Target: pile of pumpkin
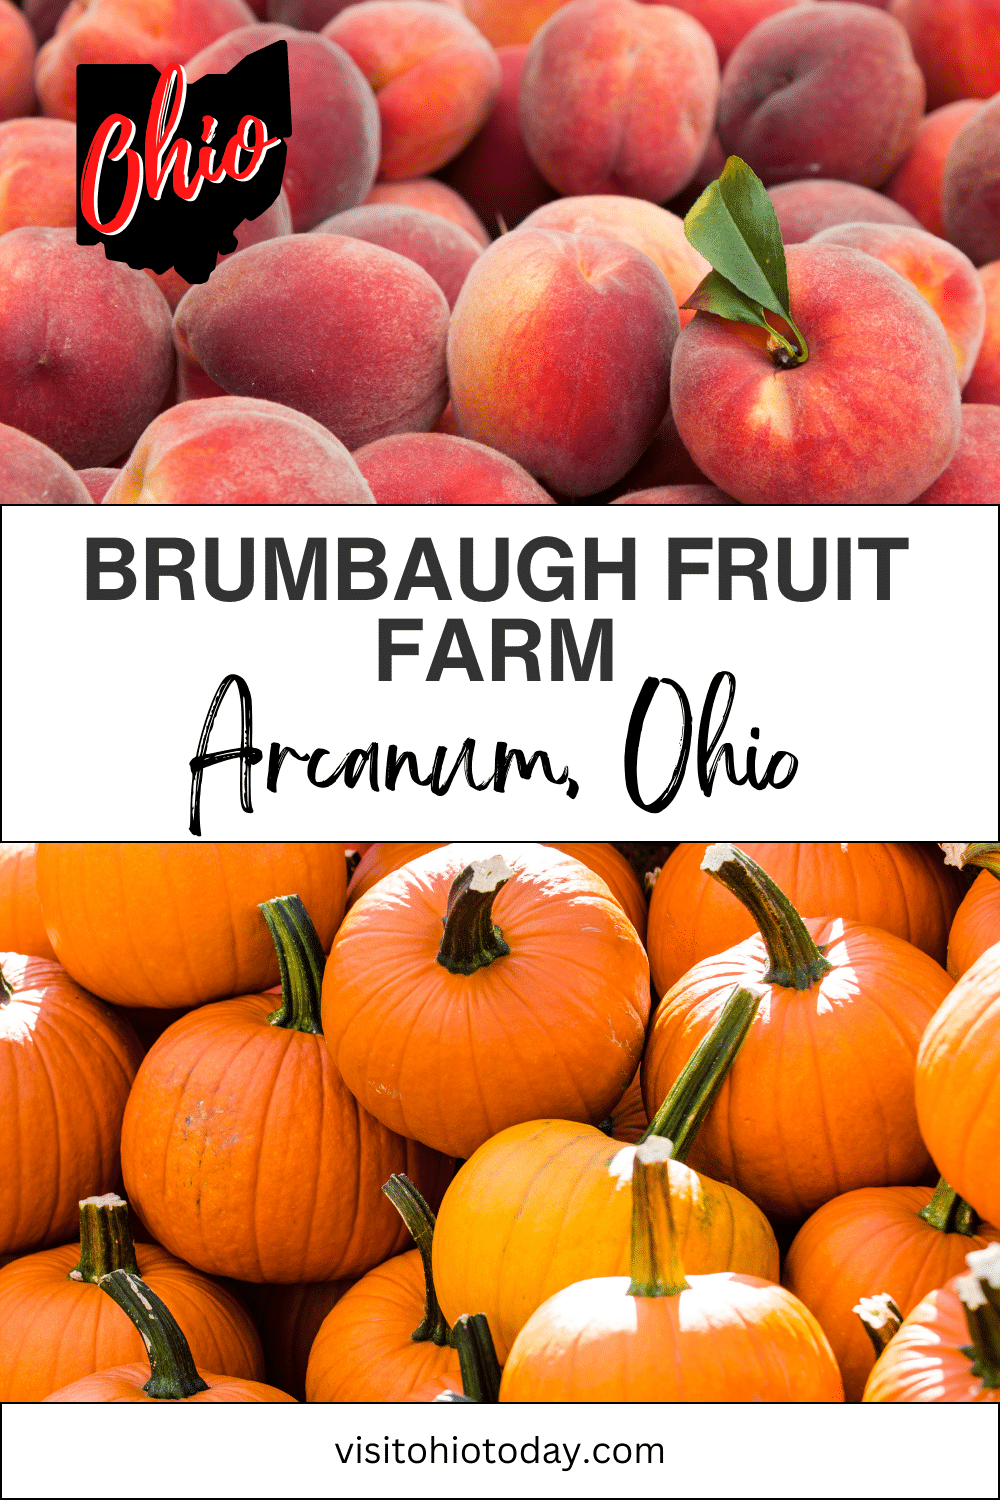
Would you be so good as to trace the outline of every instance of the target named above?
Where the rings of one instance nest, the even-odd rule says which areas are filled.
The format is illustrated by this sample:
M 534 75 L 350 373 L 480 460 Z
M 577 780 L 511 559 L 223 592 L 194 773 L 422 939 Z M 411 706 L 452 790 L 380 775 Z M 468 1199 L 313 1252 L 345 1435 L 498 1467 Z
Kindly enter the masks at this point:
M 0 869 L 0 1100 L 5 1135 L 0 1204 L 0 1399 L 13 1400 L 397 1401 L 401 1400 L 998 1401 L 1000 1383 L 1000 845 L 848 844 L 677 845 L 645 892 L 633 865 L 611 844 L 381 844 L 325 845 L 3 845 Z

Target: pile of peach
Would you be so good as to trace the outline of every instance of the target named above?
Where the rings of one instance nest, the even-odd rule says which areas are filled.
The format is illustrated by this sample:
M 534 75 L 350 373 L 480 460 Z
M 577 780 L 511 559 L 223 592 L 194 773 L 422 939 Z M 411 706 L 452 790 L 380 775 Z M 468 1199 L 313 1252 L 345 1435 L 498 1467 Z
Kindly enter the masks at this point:
M 995 503 L 1000 493 L 1000 19 L 993 0 L 682 0 L 676 5 L 618 0 L 70 0 L 0 0 L 0 488 L 12 503 L 768 503 Z M 176 272 L 139 272 L 75 241 L 75 67 L 94 62 L 184 64 L 190 82 L 277 40 L 287 40 L 293 123 L 281 196 L 258 220 L 244 222 L 208 282 L 190 287 Z M 711 266 L 684 236 L 683 215 L 734 154 L 767 186 L 786 247 L 792 314 L 808 345 L 808 359 L 790 369 L 774 363 L 765 330 L 683 307 Z

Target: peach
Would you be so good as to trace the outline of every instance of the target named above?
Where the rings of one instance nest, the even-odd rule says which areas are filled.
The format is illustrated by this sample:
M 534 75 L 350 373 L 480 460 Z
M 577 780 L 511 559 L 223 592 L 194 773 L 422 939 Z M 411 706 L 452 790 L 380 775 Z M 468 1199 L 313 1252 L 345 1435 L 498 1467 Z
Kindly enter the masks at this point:
M 0 490 L 4 504 L 42 504 L 57 505 L 93 503 L 87 488 L 68 463 L 49 447 L 16 427 L 0 422 Z
M 565 4 L 568 0 L 464 0 L 465 13 L 495 48 L 529 43 L 547 19 Z
M 365 204 L 397 203 L 439 215 L 462 227 L 485 248 L 490 242 L 490 235 L 474 210 L 453 188 L 433 178 L 424 177 L 390 182 L 376 182 L 364 200 Z
M 522 77 L 519 111 L 522 131 L 528 151 L 544 178 L 563 194 L 615 193 L 661 202 L 678 192 L 694 174 L 711 137 L 719 83 L 714 42 L 699 22 L 670 6 L 638 4 L 635 0 L 571 0 L 547 21 L 530 44 Z
M 797 6 L 766 19 L 741 41 L 726 64 L 722 81 L 717 128 L 724 152 L 741 156 L 767 185 L 820 176 L 878 188 L 898 166 L 914 142 L 924 108 L 924 82 L 903 27 L 888 14 L 868 6 L 833 0 L 827 4 Z
M 972 116 L 957 134 L 946 158 L 942 188 L 942 213 L 948 239 L 966 253 L 977 266 L 1000 258 L 1000 92 Z
M 32 114 L 36 107 L 35 89 L 33 76 L 36 48 L 35 35 L 19 9 L 9 0 L 0 0 L 0 121 Z
M 534 209 L 556 196 L 532 161 L 524 142 L 518 116 L 519 91 L 527 44 L 499 48 L 497 54 L 501 69 L 500 91 L 488 120 L 464 150 L 441 170 L 442 177 L 470 203 L 480 217 L 498 230 L 516 227 Z
M 922 229 L 866 223 L 840 225 L 823 231 L 811 239 L 811 244 L 837 244 L 854 248 L 874 256 L 909 280 L 933 308 L 944 326 L 955 357 L 960 385 L 964 385 L 971 375 L 983 339 L 985 327 L 985 294 L 974 266 L 964 254 L 946 241 Z
M 292 223 L 289 203 L 282 188 L 274 203 L 254 220 L 245 220 L 234 230 L 238 248 L 232 254 L 251 245 L 292 233 Z M 147 268 L 145 272 L 159 288 L 166 299 L 171 311 L 175 311 L 182 297 L 192 285 L 173 268 L 159 274 Z M 228 259 L 229 255 L 218 254 L 217 265 Z
M 44 114 L 74 121 L 76 116 L 76 67 L 83 63 L 150 63 L 160 70 L 184 62 L 225 32 L 253 23 L 255 14 L 243 0 L 70 0 L 51 39 L 41 48 L 36 61 L 35 83 Z
M 23 0 L 23 12 L 31 26 L 39 46 L 46 42 L 53 33 L 60 18 L 67 6 L 69 0 Z
M 465 230 L 441 217 L 402 205 L 374 204 L 351 209 L 323 221 L 313 232 L 350 236 L 391 250 L 421 265 L 438 285 L 452 309 L 469 269 L 482 252 L 482 247 Z
M 979 268 L 978 274 L 985 293 L 986 317 L 984 339 L 971 377 L 963 391 L 963 400 L 967 402 L 1000 405 L 1000 259 Z
M 526 219 L 522 227 L 557 229 L 580 235 L 613 239 L 631 245 L 647 254 L 659 267 L 669 282 L 679 308 L 712 268 L 687 239 L 682 219 L 668 210 L 639 198 L 623 197 L 609 194 L 561 198 L 537 210 Z M 678 314 L 682 328 L 695 314 L 692 310 L 681 310 Z
M 76 155 L 75 128 L 72 123 L 41 118 L 20 118 L 0 123 L 0 234 L 12 229 L 29 225 L 47 225 L 51 227 L 76 227 Z
M 791 181 L 769 188 L 768 192 L 775 209 L 784 244 L 801 243 L 820 231 L 832 226 L 850 222 L 887 223 L 919 228 L 917 219 L 905 208 L 871 189 L 856 184 L 827 179 Z
M 889 10 L 907 29 L 917 61 L 925 75 L 929 108 L 967 97 L 988 98 L 1000 89 L 1000 12 L 994 0 L 892 0 Z
M 210 379 L 229 394 L 261 396 L 305 412 L 331 430 L 350 450 L 398 431 L 428 431 L 446 405 L 445 343 L 449 308 L 440 288 L 418 264 L 377 245 L 344 236 L 313 234 L 276 239 L 250 247 L 219 266 L 206 284 L 192 287 L 179 304 L 174 321 L 175 338 Z M 180 398 L 189 394 L 184 360 L 180 366 Z
M 435 433 L 403 434 L 385 438 L 355 451 L 353 457 L 372 490 L 377 504 L 409 505 L 432 504 L 555 504 L 545 490 L 514 460 L 502 452 L 462 437 Z
M 739 42 L 763 20 L 792 6 L 808 3 L 808 0 L 672 0 L 675 5 L 699 21 L 708 31 L 716 45 L 720 67 L 724 65 Z
M 747 504 L 905 504 L 923 492 L 950 462 L 958 442 L 961 404 L 954 357 L 942 323 L 919 292 L 896 271 L 858 250 L 809 242 L 786 250 L 791 311 L 808 345 L 808 360 L 790 369 L 776 368 L 766 348 L 768 336 L 762 329 L 700 312 L 678 337 L 672 366 L 671 404 L 681 439 L 704 474 L 724 492 Z
M 266 9 L 267 19 L 294 27 L 301 30 L 318 32 L 331 20 L 356 0 L 267 0 Z M 437 0 L 442 4 L 464 13 L 463 0 Z
M 453 409 L 460 434 L 509 454 L 548 488 L 576 497 L 598 493 L 625 474 L 649 444 L 667 406 L 670 355 L 678 329 L 676 305 L 667 279 L 651 259 L 628 244 L 555 230 L 521 228 L 501 237 L 475 263 L 458 298 L 448 333 L 448 370 Z
M 886 195 L 911 213 L 925 229 L 942 238 L 947 238 L 942 213 L 942 188 L 945 163 L 951 144 L 961 128 L 982 106 L 983 100 L 963 99 L 942 106 L 925 115 L 913 145 L 884 188 Z
M 0 238 L 0 421 L 16 426 L 50 446 L 74 467 L 104 465 L 132 444 L 156 412 L 167 391 L 174 365 L 169 309 L 160 292 L 143 273 L 106 259 L 103 246 L 77 246 L 73 229 L 31 226 L 12 230 Z
M 289 80 L 293 133 L 288 142 L 282 186 L 287 196 L 296 233 L 307 230 L 327 216 L 360 203 L 374 182 L 379 160 L 380 130 L 378 107 L 369 84 L 351 58 L 339 47 L 316 33 L 300 32 L 289 26 L 258 24 L 229 32 L 192 57 L 185 68 L 190 83 L 210 73 L 224 73 L 249 54 L 284 39 L 288 45 Z
M 121 471 L 118 467 L 91 467 L 77 471 L 78 476 L 83 483 L 94 503 L 101 503 L 106 493 Z
M 383 127 L 379 178 L 398 180 L 426 174 L 444 165 L 466 145 L 486 121 L 500 87 L 500 67 L 493 49 L 466 16 L 431 0 L 365 0 L 342 10 L 320 33 L 342 47 L 353 58 L 375 91 Z
M 636 492 L 672 486 L 707 484 L 706 476 L 700 471 L 681 440 L 669 406 L 651 442 L 634 466 L 618 481 L 606 491 L 592 498 L 596 501 L 613 501 Z
M 738 504 L 714 485 L 693 483 L 657 487 L 631 492 L 609 502 L 613 505 L 675 505 L 686 504 L 731 505 Z
M 157 417 L 143 433 L 126 465 L 105 495 L 104 504 L 373 504 L 371 492 L 346 447 L 319 423 L 304 414 L 268 400 L 225 396 L 174 407 Z
M 961 434 L 956 452 L 950 464 L 930 487 L 913 504 L 987 504 L 995 506 L 1000 502 L 1000 406 L 968 403 L 962 406 Z

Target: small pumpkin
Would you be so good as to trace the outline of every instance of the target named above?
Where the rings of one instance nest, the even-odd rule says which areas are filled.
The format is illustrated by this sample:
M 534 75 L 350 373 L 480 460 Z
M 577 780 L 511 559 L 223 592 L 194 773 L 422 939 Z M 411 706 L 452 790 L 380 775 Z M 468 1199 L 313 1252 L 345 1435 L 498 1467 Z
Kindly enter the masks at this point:
M 981 871 L 964 897 L 953 920 L 948 942 L 947 969 L 954 980 L 960 978 L 988 948 L 1000 941 L 1000 843 L 952 843 L 942 846 L 946 851 L 946 862 L 961 869 L 981 867 Z
M 56 956 L 46 933 L 36 886 L 35 866 L 37 845 L 33 843 L 0 843 L 0 950 L 43 958 L 55 962 Z

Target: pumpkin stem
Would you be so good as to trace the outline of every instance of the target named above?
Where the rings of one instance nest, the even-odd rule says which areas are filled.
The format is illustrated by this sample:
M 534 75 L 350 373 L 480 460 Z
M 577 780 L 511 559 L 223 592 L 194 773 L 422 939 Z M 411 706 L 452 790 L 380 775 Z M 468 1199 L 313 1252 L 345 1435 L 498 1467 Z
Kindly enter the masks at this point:
M 898 1331 L 903 1321 L 903 1315 L 889 1293 L 883 1293 L 870 1297 L 862 1297 L 857 1305 L 852 1309 L 858 1316 L 871 1341 L 877 1360 Z
M 498 1402 L 501 1373 L 487 1319 L 484 1313 L 472 1315 L 464 1314 L 456 1319 L 452 1334 L 453 1345 L 458 1352 L 465 1399 L 477 1402 Z
M 138 1278 L 140 1274 L 128 1221 L 128 1206 L 125 1200 L 113 1193 L 79 1200 L 81 1256 L 77 1264 L 68 1274 L 69 1279 L 97 1283 L 101 1277 L 113 1271 L 126 1271 Z
M 13 988 L 7 979 L 3 972 L 2 967 L 0 967 L 0 1004 L 5 1005 L 9 1003 L 13 997 Z
M 931 1227 L 946 1233 L 958 1233 L 968 1236 L 975 1236 L 981 1221 L 975 1210 L 941 1177 L 931 1199 L 917 1215 Z
M 268 1024 L 281 1028 L 322 1035 L 321 1012 L 322 983 L 326 960 L 320 940 L 303 903 L 297 895 L 288 895 L 260 903 L 259 908 L 268 926 L 278 956 L 282 993 L 280 1008 L 268 1016 Z
M 173 1316 L 159 1297 L 136 1275 L 122 1269 L 107 1272 L 96 1284 L 125 1312 L 142 1337 L 150 1361 L 151 1375 L 143 1389 L 153 1400 L 183 1400 L 209 1388 L 197 1371 L 187 1340 Z
M 456 877 L 450 889 L 442 939 L 436 960 L 451 973 L 469 975 L 511 952 L 501 931 L 492 921 L 492 908 L 496 895 L 514 873 L 499 854 L 487 860 L 473 862 Z
M 425 1279 L 425 1305 L 423 1318 L 411 1337 L 414 1342 L 431 1342 L 440 1347 L 450 1345 L 452 1341 L 451 1331 L 438 1303 L 432 1273 L 432 1246 L 435 1216 L 419 1191 L 405 1174 L 393 1174 L 382 1189 L 400 1215 L 413 1238 L 421 1256 Z
M 673 1084 L 640 1141 L 662 1136 L 673 1142 L 672 1160 L 685 1162 L 699 1130 L 748 1034 L 764 992 L 760 989 L 749 989 L 736 986 L 728 998 L 713 1028 L 702 1040 Z
M 763 938 L 770 961 L 770 967 L 763 977 L 764 982 L 805 991 L 832 967 L 810 936 L 803 921 L 790 901 L 759 865 L 733 844 L 718 843 L 708 846 L 701 868 L 733 894 L 751 914 Z
M 631 1255 L 630 1260 L 631 1281 L 628 1294 L 643 1297 L 672 1296 L 688 1288 L 677 1242 L 670 1195 L 669 1170 L 673 1149 L 671 1142 L 660 1137 L 653 1137 L 636 1147 L 632 1179 Z
M 993 1242 L 983 1249 L 970 1252 L 965 1258 L 971 1274 L 957 1278 L 953 1286 L 963 1304 L 972 1343 L 962 1350 L 972 1361 L 971 1375 L 980 1378 L 984 1387 L 990 1389 L 1000 1388 L 1000 1243 Z
M 986 842 L 977 842 L 959 843 L 951 842 L 939 844 L 945 853 L 945 864 L 954 866 L 961 869 L 970 864 L 989 871 L 995 877 L 1000 879 L 1000 843 Z

